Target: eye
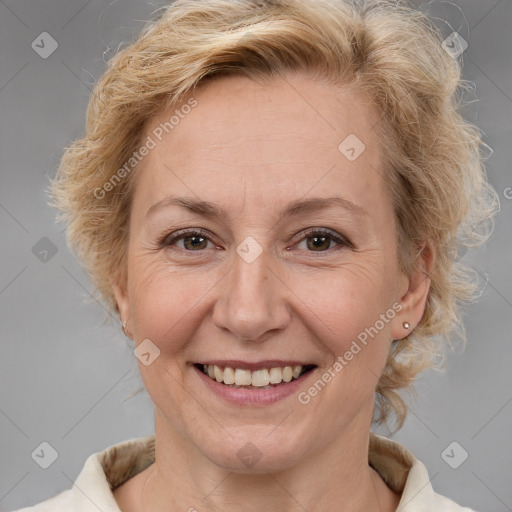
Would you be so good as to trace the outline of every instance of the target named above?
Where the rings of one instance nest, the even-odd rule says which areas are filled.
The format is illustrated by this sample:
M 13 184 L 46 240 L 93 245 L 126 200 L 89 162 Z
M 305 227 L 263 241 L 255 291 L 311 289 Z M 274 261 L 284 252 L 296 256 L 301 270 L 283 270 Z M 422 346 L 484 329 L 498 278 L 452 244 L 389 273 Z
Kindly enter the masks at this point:
M 187 230 L 180 230 L 164 236 L 159 242 L 160 248 L 172 247 L 176 247 L 181 250 L 189 252 L 201 252 L 206 249 L 211 248 L 218 248 L 218 246 L 212 242 L 209 233 L 201 229 L 189 229 Z M 352 247 L 352 245 L 347 239 L 328 229 L 312 228 L 304 233 L 302 238 L 298 245 L 305 244 L 304 248 L 309 252 L 326 252 L 339 249 L 341 246 Z M 209 248 L 208 243 L 212 244 Z
M 330 230 L 314 228 L 305 232 L 303 237 L 298 245 L 305 244 L 305 248 L 310 252 L 326 252 L 332 249 L 337 249 L 341 246 L 351 246 L 350 242 L 343 237 Z M 333 242 L 337 245 L 334 247 L 332 246 Z
M 175 246 L 182 250 L 185 250 L 191 252 L 200 252 L 203 250 L 208 248 L 208 242 L 214 245 L 211 241 L 208 233 L 200 229 L 193 230 L 183 230 L 177 231 L 165 236 L 159 243 L 160 247 Z M 182 245 L 178 244 L 183 241 Z

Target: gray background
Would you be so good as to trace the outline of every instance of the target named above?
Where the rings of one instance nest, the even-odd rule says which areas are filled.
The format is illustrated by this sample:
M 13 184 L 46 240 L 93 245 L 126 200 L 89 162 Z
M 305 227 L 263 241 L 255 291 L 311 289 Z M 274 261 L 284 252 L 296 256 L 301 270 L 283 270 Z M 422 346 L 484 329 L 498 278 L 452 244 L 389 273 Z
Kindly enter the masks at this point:
M 5 0 L 0 2 L 0 215 L 1 231 L 0 306 L 2 338 L 0 414 L 1 444 L 0 508 L 4 511 L 31 505 L 70 487 L 90 454 L 129 438 L 153 433 L 152 406 L 145 392 L 129 398 L 142 384 L 129 343 L 123 337 L 116 319 L 105 321 L 106 311 L 90 297 L 91 284 L 67 248 L 62 227 L 54 223 L 55 214 L 46 204 L 45 188 L 56 169 L 64 146 L 82 134 L 85 110 L 91 87 L 120 43 L 135 37 L 158 4 L 134 0 L 106 2 L 98 0 Z M 509 435 L 512 416 L 512 373 L 510 369 L 512 314 L 511 226 L 512 208 L 512 4 L 510 0 L 468 0 L 422 4 L 417 0 L 417 6 L 431 13 L 446 36 L 455 30 L 470 43 L 463 57 L 465 78 L 473 83 L 467 97 L 476 100 L 465 108 L 465 115 L 485 132 L 486 141 L 494 151 L 487 165 L 489 176 L 501 199 L 501 209 L 492 238 L 469 259 L 484 279 L 481 300 L 467 309 L 468 346 L 464 353 L 451 356 L 448 372 L 427 372 L 417 384 L 418 393 L 404 428 L 394 436 L 426 464 L 436 491 L 476 510 L 490 512 L 512 510 L 512 451 Z M 59 452 L 56 461 L 45 471 L 30 456 L 44 440 Z M 30 46 L 46 31 L 58 42 L 58 48 L 45 60 Z M 466 450 L 470 456 L 458 469 L 452 469 L 440 455 L 454 440 L 459 444 L 451 454 L 456 462 Z

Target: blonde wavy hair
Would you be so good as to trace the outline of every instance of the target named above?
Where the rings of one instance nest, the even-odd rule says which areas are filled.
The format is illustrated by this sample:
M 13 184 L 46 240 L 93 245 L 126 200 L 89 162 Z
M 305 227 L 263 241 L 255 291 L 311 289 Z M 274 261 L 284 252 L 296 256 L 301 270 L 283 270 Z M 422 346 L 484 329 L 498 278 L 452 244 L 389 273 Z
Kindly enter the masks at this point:
M 425 14 L 398 1 L 312 0 L 178 0 L 158 11 L 155 19 L 148 23 L 137 40 L 116 53 L 94 88 L 88 107 L 85 136 L 67 147 L 51 188 L 52 204 L 60 210 L 60 219 L 68 223 L 68 242 L 88 272 L 99 295 L 113 312 L 119 314 L 111 283 L 126 280 L 126 258 L 131 197 L 136 169 L 128 174 L 117 172 L 140 146 L 142 134 L 149 120 L 166 109 L 177 106 L 197 85 L 224 75 L 237 74 L 254 80 L 271 79 L 287 72 L 304 71 L 335 84 L 346 84 L 363 90 L 383 114 L 378 126 L 390 192 L 393 199 L 398 228 L 397 241 L 400 268 L 409 275 L 417 261 L 419 243 L 428 241 L 435 255 L 435 265 L 430 274 L 431 285 L 424 317 L 409 337 L 394 341 L 387 363 L 376 390 L 376 423 L 382 423 L 393 410 L 400 429 L 408 411 L 397 390 L 409 387 L 423 369 L 440 366 L 455 334 L 463 341 L 462 305 L 476 296 L 477 276 L 461 264 L 459 249 L 481 244 L 492 230 L 492 217 L 497 209 L 497 195 L 487 181 L 483 164 L 483 143 L 480 131 L 459 114 L 465 83 L 461 78 L 460 64 L 442 48 L 442 36 Z M 119 179 L 114 188 L 104 186 L 116 173 Z

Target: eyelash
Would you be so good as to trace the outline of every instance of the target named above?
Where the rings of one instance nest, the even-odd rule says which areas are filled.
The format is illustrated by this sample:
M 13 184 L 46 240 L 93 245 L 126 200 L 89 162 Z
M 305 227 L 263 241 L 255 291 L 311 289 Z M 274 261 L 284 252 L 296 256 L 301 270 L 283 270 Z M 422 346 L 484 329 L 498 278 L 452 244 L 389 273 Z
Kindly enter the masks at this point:
M 308 238 L 321 237 L 329 237 L 332 241 L 336 242 L 339 246 L 322 251 L 306 251 L 313 253 L 329 253 L 334 250 L 337 250 L 344 246 L 346 247 L 353 248 L 353 246 L 349 240 L 341 236 L 330 230 L 323 228 L 310 228 L 304 232 L 302 238 L 298 241 L 300 242 Z M 186 238 L 201 237 L 213 243 L 208 232 L 207 232 L 199 228 L 197 229 L 193 229 L 179 230 L 171 234 L 167 234 L 159 240 L 158 244 L 160 248 L 168 248 L 177 241 Z M 178 248 L 178 250 L 190 253 L 201 253 L 205 250 L 200 250 L 196 251 Z

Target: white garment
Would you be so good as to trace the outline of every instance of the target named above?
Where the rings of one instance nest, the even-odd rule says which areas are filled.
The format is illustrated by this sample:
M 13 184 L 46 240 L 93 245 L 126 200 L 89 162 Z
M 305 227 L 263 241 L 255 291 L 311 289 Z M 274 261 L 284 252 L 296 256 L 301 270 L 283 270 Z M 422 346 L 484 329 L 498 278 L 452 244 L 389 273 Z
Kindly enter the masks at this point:
M 130 478 L 143 470 L 154 462 L 155 435 L 129 440 L 110 447 L 89 457 L 71 489 L 64 491 L 52 498 L 31 507 L 21 509 L 14 512 L 99 512 L 121 512 L 113 495 L 112 491 Z M 395 491 L 401 493 L 401 498 L 397 512 L 476 512 L 471 509 L 459 506 L 451 500 L 434 492 L 425 466 L 400 444 L 381 436 L 371 433 L 369 451 L 369 463 L 378 472 L 389 487 Z

